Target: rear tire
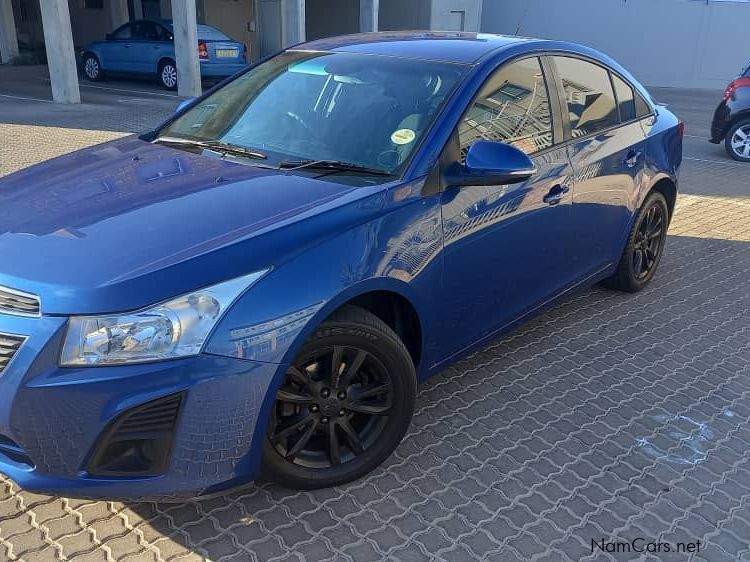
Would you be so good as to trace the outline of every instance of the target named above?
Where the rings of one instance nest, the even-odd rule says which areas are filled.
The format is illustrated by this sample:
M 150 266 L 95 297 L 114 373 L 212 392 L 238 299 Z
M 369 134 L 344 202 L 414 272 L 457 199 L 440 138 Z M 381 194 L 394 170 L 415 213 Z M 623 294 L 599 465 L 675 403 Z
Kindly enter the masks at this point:
M 750 118 L 737 123 L 730 129 L 725 138 L 725 148 L 730 157 L 738 161 L 745 162 L 750 162 Z
M 603 282 L 605 286 L 627 292 L 636 292 L 642 290 L 651 280 L 655 274 L 663 253 L 669 221 L 669 209 L 665 198 L 662 193 L 655 191 L 649 194 L 639 210 L 627 240 L 626 246 L 616 270 L 614 274 Z
M 262 475 L 286 487 L 297 489 L 314 489 L 340 485 L 362 477 L 382 463 L 399 444 L 409 426 L 413 413 L 416 394 L 416 374 L 410 355 L 398 336 L 379 318 L 359 307 L 345 306 L 320 325 L 302 348 L 289 369 L 276 397 L 264 444 Z
M 88 52 L 83 59 L 83 72 L 87 79 L 91 81 L 100 81 L 104 78 L 99 59 L 94 55 Z
M 158 68 L 158 80 L 161 86 L 168 90 L 174 90 L 177 88 L 178 80 L 176 64 L 173 60 L 169 59 L 161 62 Z

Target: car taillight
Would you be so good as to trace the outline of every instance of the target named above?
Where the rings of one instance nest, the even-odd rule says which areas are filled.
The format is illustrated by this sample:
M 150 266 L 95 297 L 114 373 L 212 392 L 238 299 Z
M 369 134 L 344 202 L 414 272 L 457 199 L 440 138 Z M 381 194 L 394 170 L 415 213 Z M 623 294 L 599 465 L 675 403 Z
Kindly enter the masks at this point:
M 750 77 L 741 77 L 731 82 L 727 88 L 723 98 L 724 101 L 728 101 L 731 97 L 732 98 L 738 88 L 745 87 L 750 87 Z
M 685 123 L 684 121 L 680 121 L 678 125 L 678 130 L 680 137 L 684 137 L 685 131 Z
M 199 43 L 198 48 L 199 59 L 208 59 L 209 57 L 207 45 L 204 43 Z

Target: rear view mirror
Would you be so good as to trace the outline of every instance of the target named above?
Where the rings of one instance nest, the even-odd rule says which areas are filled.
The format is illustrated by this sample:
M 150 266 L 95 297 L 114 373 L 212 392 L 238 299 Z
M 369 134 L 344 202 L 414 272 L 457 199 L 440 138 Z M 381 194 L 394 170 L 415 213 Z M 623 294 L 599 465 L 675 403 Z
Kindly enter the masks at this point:
M 528 179 L 536 173 L 536 169 L 530 157 L 514 146 L 498 142 L 480 140 L 471 145 L 466 155 L 466 161 L 464 165 L 459 162 L 452 163 L 445 172 L 444 177 L 445 185 L 450 186 L 496 185 L 520 183 Z

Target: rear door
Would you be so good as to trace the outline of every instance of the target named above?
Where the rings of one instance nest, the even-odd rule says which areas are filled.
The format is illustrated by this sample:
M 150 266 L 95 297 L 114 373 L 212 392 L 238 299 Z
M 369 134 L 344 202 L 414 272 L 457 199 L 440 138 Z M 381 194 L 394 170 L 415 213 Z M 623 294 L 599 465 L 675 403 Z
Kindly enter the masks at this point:
M 565 134 L 569 144 L 569 152 L 575 175 L 573 192 L 572 249 L 572 267 L 587 276 L 605 269 L 619 260 L 628 226 L 635 210 L 645 162 L 645 134 L 636 115 L 634 90 L 625 80 L 596 62 L 572 56 L 556 56 L 548 58 L 555 70 L 563 109 Z M 621 98 L 619 105 L 616 90 Z

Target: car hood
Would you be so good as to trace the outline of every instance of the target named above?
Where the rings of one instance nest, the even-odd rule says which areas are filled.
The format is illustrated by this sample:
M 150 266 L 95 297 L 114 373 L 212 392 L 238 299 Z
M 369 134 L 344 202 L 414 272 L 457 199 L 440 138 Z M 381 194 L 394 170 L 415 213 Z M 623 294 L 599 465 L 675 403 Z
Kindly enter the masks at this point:
M 241 251 L 220 252 L 338 204 L 359 190 L 349 186 L 295 175 L 276 170 L 249 166 L 145 142 L 135 137 L 126 137 L 45 162 L 0 179 L 0 284 L 41 295 L 43 312 L 55 314 L 108 312 L 131 309 L 271 265 L 273 254 L 268 244 L 243 247 Z

